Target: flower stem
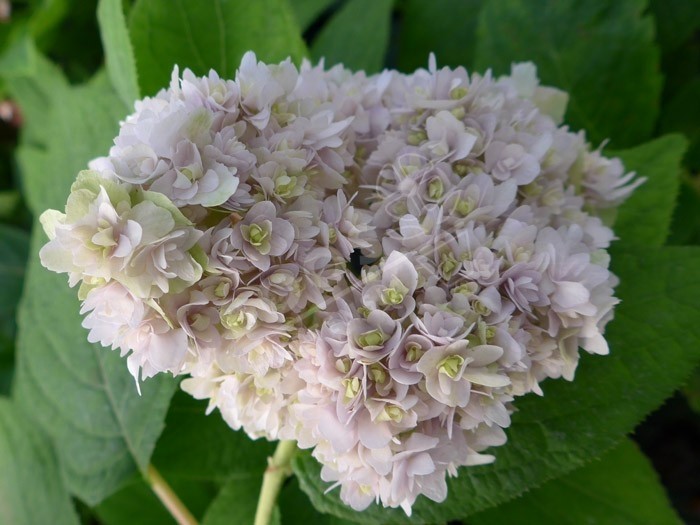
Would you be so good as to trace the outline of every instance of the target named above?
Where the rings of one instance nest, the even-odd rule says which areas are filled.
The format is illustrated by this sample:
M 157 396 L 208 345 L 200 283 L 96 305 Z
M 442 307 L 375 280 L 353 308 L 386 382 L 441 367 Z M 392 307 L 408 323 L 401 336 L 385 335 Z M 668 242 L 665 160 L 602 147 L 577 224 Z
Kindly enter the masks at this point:
M 197 525 L 197 521 L 155 467 L 151 464 L 149 464 L 146 471 L 146 479 L 153 491 L 179 525 Z
M 283 482 L 292 473 L 290 462 L 296 451 L 296 443 L 293 441 L 280 441 L 272 457 L 268 459 L 268 466 L 264 474 L 255 517 L 254 525 L 269 525 L 274 507 Z

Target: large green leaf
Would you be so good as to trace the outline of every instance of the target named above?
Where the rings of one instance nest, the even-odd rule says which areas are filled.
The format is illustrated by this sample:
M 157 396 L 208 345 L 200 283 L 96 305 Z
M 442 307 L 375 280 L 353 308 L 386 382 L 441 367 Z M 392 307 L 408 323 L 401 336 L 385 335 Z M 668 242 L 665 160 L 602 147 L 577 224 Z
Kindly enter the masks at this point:
M 105 56 L 107 71 L 115 90 L 127 107 L 131 107 L 136 99 L 140 99 L 135 60 L 123 10 L 122 0 L 99 0 L 97 13 Z
M 650 137 L 657 119 L 662 80 L 659 70 L 659 53 L 654 44 L 654 26 L 652 18 L 643 14 L 647 3 L 643 0 L 621 0 L 613 2 L 594 2 L 583 0 L 549 0 L 545 2 L 533 2 L 525 0 L 497 0 L 484 3 L 477 30 L 476 66 L 480 69 L 493 68 L 498 73 L 507 73 L 512 62 L 530 60 L 536 64 L 542 82 L 567 90 L 571 94 L 567 120 L 574 128 L 586 130 L 588 137 L 595 143 L 610 138 L 614 148 L 631 146 Z
M 325 58 L 327 67 L 341 62 L 348 68 L 356 70 L 364 70 L 369 73 L 377 72 L 383 68 L 388 45 L 393 0 L 349 0 L 338 10 L 324 27 L 313 43 L 311 53 L 314 60 Z
M 680 525 L 681 521 L 672 509 L 651 465 L 633 442 L 626 440 L 601 458 L 565 476 L 549 482 L 517 499 L 495 508 L 476 515 L 469 519 L 469 525 L 499 525 L 511 523 L 536 523 L 540 525 L 578 525 L 586 523 L 601 525 Z
M 667 135 L 634 148 L 613 153 L 621 158 L 628 171 L 636 171 L 638 176 L 647 179 L 619 209 L 614 228 L 616 235 L 629 243 L 647 246 L 662 246 L 668 237 L 680 183 L 681 164 L 688 142 L 680 135 Z
M 248 50 L 254 50 L 261 61 L 276 62 L 289 56 L 298 61 L 306 52 L 294 15 L 285 0 L 212 0 L 204 2 L 197 0 L 138 0 L 132 8 L 130 19 L 130 29 L 139 75 L 139 81 L 144 94 L 153 94 L 159 89 L 167 86 L 173 66 L 177 64 L 182 68 L 188 67 L 198 74 L 203 75 L 213 68 L 222 78 L 232 78 L 244 52 Z
M 497 458 L 495 464 L 461 469 L 459 477 L 449 481 L 449 494 L 446 503 L 433 504 L 423 498 L 417 502 L 410 520 L 397 511 L 385 511 L 373 506 L 359 515 L 340 503 L 336 491 L 324 495 L 327 485 L 319 479 L 319 465 L 307 454 L 297 455 L 294 466 L 302 487 L 319 510 L 364 523 L 431 523 L 461 518 L 508 500 L 548 480 L 570 471 L 599 456 L 619 442 L 646 414 L 655 408 L 688 377 L 700 357 L 700 327 L 697 322 L 700 311 L 700 247 L 643 247 L 614 249 L 613 269 L 621 279 L 617 294 L 623 299 L 606 334 L 611 346 L 611 356 L 583 356 L 574 382 L 548 381 L 543 384 L 544 397 L 529 396 L 516 400 L 518 409 L 507 432 L 509 440 L 506 445 L 493 451 Z
M 68 288 L 65 277 L 50 273 L 42 268 L 36 255 L 45 239 L 36 226 L 26 284 L 20 308 L 17 371 L 14 392 L 18 404 L 36 419 L 54 441 L 69 490 L 92 505 L 116 490 L 139 469 L 146 469 L 176 382 L 166 377 L 147 381 L 140 396 L 118 353 L 88 343 L 81 322 L 76 292 Z M 29 204 L 37 215 L 47 207 L 62 208 L 77 172 L 85 167 L 89 159 L 106 152 L 126 109 L 103 73 L 84 86 L 70 87 L 56 68 L 30 49 L 28 66 L 15 68 L 16 76 L 7 77 L 8 85 L 27 118 L 19 154 L 21 172 Z
M 473 65 L 478 16 L 484 0 L 434 0 L 430 2 L 423 0 L 408 0 L 402 3 L 402 23 L 400 27 L 398 59 L 400 70 L 409 73 L 418 68 L 426 68 L 429 53 L 434 52 L 439 65 L 452 67 L 463 66 L 469 68 Z
M 16 328 L 16 312 L 22 288 L 28 251 L 28 235 L 24 231 L 0 224 L 0 251 L 3 255 L 0 261 L 0 393 L 7 394 L 12 376 Z
M 50 442 L 45 438 L 23 412 L 7 399 L 0 399 L 0 489 L 0 520 L 3 524 L 22 525 L 50 524 L 61 525 L 77 525 L 79 522 L 71 503 L 69 495 L 63 483 L 54 452 Z

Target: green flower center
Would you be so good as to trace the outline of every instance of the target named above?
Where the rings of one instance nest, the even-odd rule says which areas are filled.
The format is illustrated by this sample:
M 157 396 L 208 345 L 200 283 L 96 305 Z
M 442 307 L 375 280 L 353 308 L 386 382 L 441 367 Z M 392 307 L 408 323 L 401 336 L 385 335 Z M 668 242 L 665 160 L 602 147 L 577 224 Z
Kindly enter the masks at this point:
M 375 347 L 381 346 L 386 340 L 386 336 L 379 329 L 375 329 L 370 331 L 363 333 L 357 337 L 356 341 L 358 345 L 362 348 Z
M 410 145 L 417 146 L 423 141 L 427 140 L 427 134 L 423 131 L 415 131 L 410 133 L 409 134 L 407 140 Z
M 434 179 L 429 183 L 428 188 L 428 194 L 430 198 L 436 200 L 442 197 L 444 193 L 444 187 L 443 183 L 441 179 Z
M 340 358 L 336 360 L 335 367 L 339 372 L 344 374 L 348 373 L 351 367 L 351 362 L 349 358 L 345 357 L 344 358 Z
M 226 327 L 231 330 L 235 330 L 240 328 L 245 325 L 246 317 L 243 311 L 240 311 L 229 314 L 222 316 L 222 324 Z
M 377 364 L 375 364 L 369 367 L 369 375 L 372 380 L 376 383 L 382 384 L 386 381 L 387 377 L 386 372 L 382 366 Z
M 476 313 L 482 316 L 487 316 L 491 314 L 491 310 L 479 300 L 476 300 L 473 304 L 473 308 Z
M 195 313 L 190 320 L 190 324 L 193 329 L 197 331 L 202 331 L 206 329 L 210 326 L 210 318 L 207 316 L 199 313 Z
M 444 277 L 448 279 L 459 269 L 460 263 L 456 260 L 454 256 L 451 252 L 441 254 L 440 270 Z
M 414 362 L 420 359 L 424 353 L 421 347 L 416 343 L 409 343 L 406 347 L 406 359 L 410 362 Z
M 262 245 L 265 241 L 269 235 L 269 234 L 264 228 L 257 224 L 251 224 L 248 229 L 248 242 L 252 245 L 258 247 Z
M 468 92 L 468 89 L 464 87 L 454 87 L 450 92 L 450 98 L 454 100 L 457 100 L 462 98 L 466 96 Z
M 392 421 L 398 423 L 403 419 L 404 412 L 401 408 L 395 405 L 389 405 L 384 407 L 384 408 L 377 418 L 378 421 Z
M 463 177 L 467 175 L 469 172 L 469 167 L 466 165 L 457 163 L 453 165 L 453 171 L 459 175 Z
M 361 386 L 359 378 L 354 377 L 342 380 L 342 384 L 345 389 L 344 398 L 345 402 L 349 402 L 357 396 L 360 390 L 360 386 Z
M 184 167 L 179 170 L 181 174 L 183 174 L 187 179 L 191 181 L 195 181 L 201 178 L 203 174 L 201 169 L 197 169 L 194 165 L 192 166 Z
M 331 243 L 335 243 L 337 239 L 337 230 L 333 227 L 329 227 L 328 236 L 329 234 L 329 242 Z
M 464 362 L 464 358 L 458 355 L 452 355 L 445 358 L 439 362 L 437 366 L 439 373 L 443 373 L 452 379 L 455 379 L 459 372 Z
M 474 210 L 474 205 L 471 199 L 464 200 L 460 198 L 455 205 L 455 209 L 460 216 L 466 216 Z
M 468 296 L 472 295 L 476 293 L 478 289 L 478 284 L 473 282 L 469 282 L 460 285 L 454 288 L 452 292 L 454 294 L 460 294 Z
M 226 281 L 222 281 L 215 287 L 214 291 L 214 295 L 219 298 L 224 298 L 229 294 L 230 290 L 230 282 Z
M 382 292 L 381 297 L 383 302 L 388 305 L 398 305 L 402 303 L 404 299 L 404 294 L 400 291 L 395 288 L 385 288 Z
M 278 196 L 282 197 L 286 197 L 290 196 L 296 187 L 297 183 L 297 178 L 285 174 L 285 175 L 280 176 L 275 179 L 275 192 Z

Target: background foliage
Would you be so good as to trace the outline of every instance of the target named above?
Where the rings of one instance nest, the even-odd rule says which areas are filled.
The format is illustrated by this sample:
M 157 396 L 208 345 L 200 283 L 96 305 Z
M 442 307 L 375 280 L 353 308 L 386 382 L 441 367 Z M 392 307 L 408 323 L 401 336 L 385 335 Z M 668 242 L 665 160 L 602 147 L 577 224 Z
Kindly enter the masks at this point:
M 700 358 L 700 103 L 700 0 L 531 1 L 525 0 L 255 0 L 28 0 L 12 3 L 12 12 L 0 27 L 0 384 L 0 522 L 131 525 L 173 522 L 143 479 L 149 465 L 154 465 L 204 525 L 251 522 L 262 472 L 273 445 L 232 432 L 216 414 L 204 416 L 205 405 L 177 391 L 177 381 L 166 377 L 148 380 L 140 397 L 118 354 L 87 343 L 74 296 L 62 277 L 41 269 L 37 249 L 45 240 L 32 219 L 48 207 L 61 208 L 74 176 L 93 157 L 104 153 L 135 98 L 152 94 L 167 83 L 173 63 L 204 75 L 210 67 L 230 78 L 244 51 L 253 48 L 264 61 L 309 57 L 374 72 L 390 66 L 407 72 L 427 64 L 428 52 L 435 51 L 439 64 L 506 73 L 512 61 L 533 60 L 543 82 L 568 90 L 572 94 L 566 121 L 617 156 L 649 181 L 618 211 L 613 263 L 623 301 L 608 332 L 613 354 L 605 358 L 584 356 L 575 383 L 546 382 L 544 398 L 529 397 L 519 401 L 507 445 L 496 451 L 496 464 L 466 469 L 451 481 L 448 501 L 440 505 L 421 499 L 409 521 L 402 513 L 372 507 L 360 515 L 343 506 L 318 478 L 318 464 L 305 452 L 295 457 L 295 474 L 281 494 L 275 520 L 280 524 L 431 523 L 656 524 L 700 522 L 698 476 L 683 478 L 683 470 L 700 462 L 700 373 L 692 374 Z M 640 423 L 676 391 L 673 401 L 640 427 Z M 676 453 L 693 454 L 675 462 L 668 443 Z

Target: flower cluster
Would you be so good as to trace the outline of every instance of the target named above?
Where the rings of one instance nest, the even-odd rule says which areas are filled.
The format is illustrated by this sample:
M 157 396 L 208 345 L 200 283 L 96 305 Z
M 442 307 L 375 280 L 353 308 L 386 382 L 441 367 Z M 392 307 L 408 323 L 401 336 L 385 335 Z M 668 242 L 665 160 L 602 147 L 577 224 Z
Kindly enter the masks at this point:
M 457 475 L 457 467 L 493 462 L 485 449 L 505 443 L 515 396 L 542 392 L 539 383 L 547 378 L 573 379 L 581 348 L 597 355 L 609 352 L 602 333 L 616 303 L 606 250 L 614 235 L 599 217 L 601 210 L 617 206 L 638 184 L 617 159 L 606 158 L 561 124 L 567 98 L 560 90 L 539 86 L 532 64 L 514 65 L 510 76 L 497 79 L 434 66 L 407 76 L 391 70 L 374 76 L 304 63 L 298 70 L 290 61 L 268 66 L 247 53 L 233 81 L 174 70 L 170 88 L 136 103 L 136 111 L 123 122 L 108 156 L 94 160 L 74 184 L 64 213 L 48 210 L 41 219 L 50 240 L 40 253 L 47 268 L 68 274 L 71 286 L 79 283 L 89 340 L 120 350 L 137 381 L 164 372 L 186 376 L 181 388 L 216 407 L 230 426 L 255 438 L 292 439 L 323 463 L 322 477 L 340 486 L 342 500 L 359 510 L 376 500 L 409 513 L 418 494 L 439 501 L 446 497 L 446 475 Z

